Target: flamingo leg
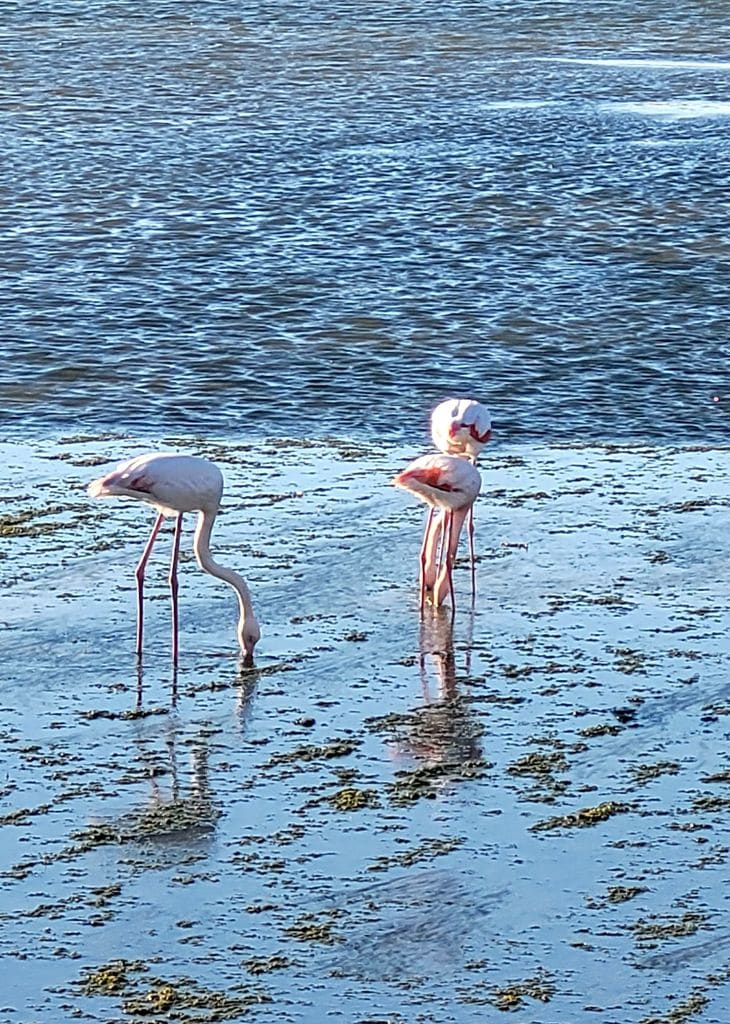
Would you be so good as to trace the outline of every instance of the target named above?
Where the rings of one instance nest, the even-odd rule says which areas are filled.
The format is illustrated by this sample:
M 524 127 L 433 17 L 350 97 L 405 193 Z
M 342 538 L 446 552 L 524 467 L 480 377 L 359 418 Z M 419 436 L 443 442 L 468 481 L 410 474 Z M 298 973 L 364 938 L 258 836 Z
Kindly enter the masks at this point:
M 420 575 L 419 579 L 420 587 L 420 601 L 419 606 L 422 611 L 425 606 L 426 590 L 429 585 L 427 577 L 431 572 L 433 557 L 433 553 L 431 549 L 431 535 L 433 531 L 433 522 L 435 513 L 433 507 L 430 507 L 428 511 L 424 531 L 423 540 L 420 553 Z
M 182 530 L 183 514 L 179 513 L 176 520 L 169 576 L 169 583 L 171 596 L 172 616 L 172 659 L 174 666 L 178 664 L 179 644 L 178 588 L 177 568 L 179 557 L 179 553 Z
M 444 510 L 439 514 L 439 531 L 437 541 L 437 553 L 434 558 L 435 572 L 437 578 L 441 573 L 443 568 L 448 539 L 448 511 Z M 432 586 L 435 586 L 435 579 Z
M 455 610 L 455 596 L 453 580 L 453 567 L 455 559 L 455 553 L 458 542 L 459 532 L 455 533 L 454 512 L 452 511 L 449 516 L 448 533 L 448 537 L 445 542 L 446 550 L 446 559 L 447 575 L 452 611 L 452 615 Z M 452 537 L 455 535 L 456 543 L 452 547 Z
M 451 598 L 452 608 L 455 608 L 455 595 L 453 583 L 453 568 L 461 532 L 467 513 L 467 509 L 457 509 L 448 513 L 447 537 L 444 541 L 443 546 L 445 553 L 443 568 L 434 587 L 434 604 L 437 607 L 444 602 L 447 592 Z
M 420 553 L 420 563 L 419 585 L 420 593 L 419 606 L 422 611 L 425 604 L 426 582 L 426 573 L 427 559 L 429 535 L 434 512 L 433 508 L 429 508 L 426 519 Z
M 438 577 L 434 585 L 433 596 L 434 607 L 439 607 L 444 597 L 444 583 L 448 583 L 448 588 L 451 595 L 453 604 L 453 584 L 451 578 L 451 541 L 453 529 L 453 512 L 449 510 L 444 512 L 445 519 L 441 547 L 439 554 L 439 570 Z
M 157 517 L 142 555 L 136 567 L 135 572 L 137 587 L 137 624 L 136 653 L 138 658 L 142 656 L 143 634 L 143 597 L 145 569 L 148 561 L 156 538 L 165 517 L 160 513 Z
M 471 505 L 468 512 L 467 527 L 469 542 L 469 546 L 471 567 L 472 600 L 476 595 L 476 568 L 475 545 L 475 533 L 473 505 Z M 476 455 L 470 459 L 472 465 L 476 468 L 477 462 Z
M 425 589 L 432 589 L 438 575 L 438 564 L 440 548 L 442 544 L 443 522 L 441 512 L 431 508 L 430 531 L 424 538 L 425 550 Z
M 473 510 L 473 505 L 469 510 L 467 518 L 467 529 L 469 545 L 471 568 L 471 575 L 472 597 L 476 592 L 476 571 L 475 548 L 475 532 Z

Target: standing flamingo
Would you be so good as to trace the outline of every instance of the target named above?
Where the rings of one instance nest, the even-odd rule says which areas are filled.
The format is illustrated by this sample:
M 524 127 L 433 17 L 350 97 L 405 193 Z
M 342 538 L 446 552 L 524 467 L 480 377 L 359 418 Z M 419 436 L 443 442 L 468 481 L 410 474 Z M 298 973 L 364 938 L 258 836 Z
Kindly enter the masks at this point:
M 253 649 L 260 637 L 260 631 L 253 609 L 249 589 L 244 579 L 233 571 L 215 562 L 210 554 L 209 541 L 223 491 L 223 475 L 215 464 L 205 458 L 169 453 L 153 453 L 140 456 L 119 465 L 115 471 L 89 484 L 88 491 L 92 497 L 108 497 L 123 496 L 147 502 L 157 509 L 158 514 L 146 545 L 135 571 L 137 586 L 137 628 L 136 651 L 138 658 L 142 655 L 143 627 L 143 588 L 145 569 L 158 533 L 165 517 L 175 515 L 176 521 L 169 577 L 172 608 L 172 661 L 177 664 L 179 650 L 177 568 L 184 512 L 199 511 L 193 546 L 197 561 L 201 569 L 227 582 L 236 592 L 239 600 L 240 614 L 237 631 L 245 665 L 253 665 Z
M 481 487 L 481 478 L 478 471 L 469 461 L 447 454 L 430 454 L 415 460 L 393 479 L 395 485 L 410 491 L 429 506 L 420 555 L 420 609 L 425 607 L 427 589 L 432 589 L 433 607 L 441 606 L 448 592 L 454 609 L 455 601 L 452 571 L 461 531 L 466 515 L 472 508 Z
M 477 457 L 491 436 L 491 418 L 487 407 L 473 399 L 453 399 L 444 400 L 431 413 L 431 432 L 434 443 L 441 452 L 466 458 L 476 465 Z M 475 571 L 476 561 L 475 554 L 473 510 L 470 509 L 467 522 L 472 578 L 472 591 L 475 592 Z

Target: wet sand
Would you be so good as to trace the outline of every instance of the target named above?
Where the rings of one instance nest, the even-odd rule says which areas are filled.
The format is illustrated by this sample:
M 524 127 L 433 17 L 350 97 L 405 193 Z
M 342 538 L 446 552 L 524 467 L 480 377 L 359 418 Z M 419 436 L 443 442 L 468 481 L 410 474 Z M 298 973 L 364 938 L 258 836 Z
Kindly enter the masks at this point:
M 149 567 L 147 649 L 141 673 L 135 666 L 133 568 L 154 515 L 135 503 L 90 501 L 85 484 L 117 461 L 151 447 L 138 439 L 66 437 L 55 442 L 2 445 L 0 546 L 2 685 L 0 808 L 1 1021 L 22 1024 L 91 1020 L 430 1022 L 468 1024 L 501 1019 L 504 1010 L 523 1022 L 726 1022 L 730 1011 L 730 927 L 725 916 L 730 806 L 728 636 L 729 449 L 625 447 L 494 448 L 483 462 L 483 493 L 477 504 L 478 595 L 470 608 L 468 565 L 456 568 L 458 613 L 418 613 L 415 575 L 423 511 L 388 481 L 417 451 L 326 442 L 281 441 L 249 446 L 168 438 L 168 443 L 218 460 L 227 479 L 223 511 L 212 536 L 215 556 L 248 578 L 263 631 L 254 671 L 240 670 L 235 645 L 236 598 L 225 585 L 200 573 L 192 559 L 189 517 L 181 579 L 181 664 L 175 679 L 169 666 L 168 531 Z

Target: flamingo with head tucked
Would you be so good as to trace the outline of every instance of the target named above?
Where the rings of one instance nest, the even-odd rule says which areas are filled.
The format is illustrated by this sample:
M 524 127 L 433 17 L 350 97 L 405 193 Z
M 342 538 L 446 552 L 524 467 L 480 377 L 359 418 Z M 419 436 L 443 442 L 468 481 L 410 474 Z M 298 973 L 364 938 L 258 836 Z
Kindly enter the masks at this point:
M 480 452 L 491 436 L 491 418 L 487 407 L 473 399 L 453 399 L 444 400 L 431 413 L 431 431 L 433 440 L 437 448 L 444 453 L 467 457 L 475 463 Z
M 136 568 L 137 594 L 137 628 L 136 651 L 138 658 L 142 655 L 143 631 L 143 590 L 145 569 L 158 533 L 165 517 L 174 516 L 176 520 L 169 579 L 172 608 L 172 661 L 178 663 L 179 648 L 177 568 L 184 513 L 199 512 L 193 545 L 196 558 L 201 569 L 225 581 L 236 591 L 239 602 L 238 638 L 243 655 L 244 665 L 252 665 L 254 648 L 260 637 L 260 630 L 254 613 L 248 585 L 240 575 L 213 560 L 209 547 L 210 536 L 220 504 L 223 488 L 223 475 L 213 462 L 200 457 L 167 453 L 153 453 L 140 456 L 119 465 L 116 470 L 90 483 L 88 490 L 92 497 L 129 497 L 153 505 L 158 513 L 149 538 Z
M 454 609 L 453 565 L 463 524 L 481 488 L 481 479 L 477 469 L 468 461 L 449 454 L 430 454 L 415 460 L 393 479 L 395 485 L 410 491 L 429 506 L 420 555 L 420 609 L 425 607 L 427 591 L 431 591 L 433 605 L 438 608 L 449 594 Z
M 431 413 L 431 434 L 435 445 L 442 452 L 468 459 L 475 465 L 481 450 L 490 439 L 492 426 L 490 414 L 486 406 L 474 400 L 452 398 L 441 402 Z M 472 578 L 472 589 L 475 590 L 475 552 L 473 510 L 470 509 L 467 521 Z

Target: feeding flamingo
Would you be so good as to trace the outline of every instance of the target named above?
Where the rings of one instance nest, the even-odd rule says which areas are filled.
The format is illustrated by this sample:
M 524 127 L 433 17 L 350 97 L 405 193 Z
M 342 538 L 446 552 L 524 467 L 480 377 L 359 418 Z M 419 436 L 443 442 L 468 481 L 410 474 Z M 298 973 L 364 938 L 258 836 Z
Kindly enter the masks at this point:
M 431 413 L 431 432 L 434 443 L 441 452 L 466 458 L 476 465 L 477 457 L 491 436 L 491 418 L 487 407 L 473 399 L 452 399 L 441 402 Z M 472 578 L 472 590 L 475 590 L 475 554 L 473 510 L 470 509 L 467 521 Z
M 425 607 L 427 589 L 431 590 L 434 608 L 440 606 L 449 593 L 453 609 L 455 602 L 452 572 L 459 539 L 465 518 L 472 508 L 481 487 L 481 477 L 471 462 L 455 456 L 441 453 L 427 455 L 415 460 L 393 479 L 395 485 L 410 491 L 429 506 L 420 555 L 420 609 Z
M 232 570 L 218 564 L 210 554 L 209 541 L 223 491 L 223 475 L 215 464 L 205 458 L 171 453 L 152 453 L 134 458 L 119 465 L 113 472 L 91 483 L 87 490 L 92 497 L 128 497 L 146 502 L 154 506 L 158 513 L 149 538 L 135 571 L 137 586 L 137 627 L 136 654 L 141 658 L 143 635 L 143 589 L 145 569 L 158 533 L 165 517 L 174 516 L 176 520 L 169 577 L 172 608 L 172 661 L 177 665 L 179 649 L 177 569 L 182 528 L 183 514 L 194 511 L 199 513 L 193 544 L 195 556 L 201 569 L 227 582 L 237 592 L 240 612 L 237 632 L 245 665 L 252 665 L 254 647 L 260 637 L 260 631 L 253 609 L 249 589 L 244 579 Z

